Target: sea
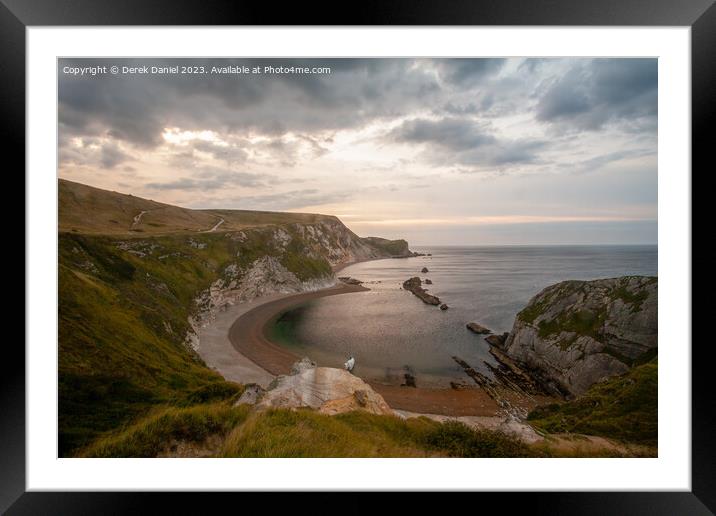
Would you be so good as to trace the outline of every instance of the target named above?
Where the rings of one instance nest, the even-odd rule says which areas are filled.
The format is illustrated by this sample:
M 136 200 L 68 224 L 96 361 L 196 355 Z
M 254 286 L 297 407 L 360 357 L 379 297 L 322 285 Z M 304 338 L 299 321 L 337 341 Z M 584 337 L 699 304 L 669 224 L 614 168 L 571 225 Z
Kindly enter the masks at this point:
M 412 247 L 414 251 L 432 255 L 398 259 L 385 259 L 358 263 L 345 268 L 337 275 L 358 278 L 370 291 L 324 297 L 307 302 L 279 315 L 271 330 L 273 339 L 301 356 L 308 356 L 321 366 L 341 367 L 351 354 L 356 360 L 354 374 L 368 381 L 396 385 L 404 381 L 405 373 L 414 375 L 418 387 L 440 388 L 449 386 L 451 381 L 465 381 L 466 375 L 452 357 L 458 356 L 483 374 L 491 375 L 488 364 L 496 365 L 483 336 L 474 334 L 465 328 L 467 323 L 476 322 L 491 329 L 495 333 L 510 331 L 517 313 L 538 293 L 547 286 L 566 280 L 589 280 L 630 275 L 656 276 L 658 271 L 657 245 L 601 246 L 430 246 Z M 425 303 L 401 287 L 403 282 L 413 276 L 431 280 L 432 284 L 422 286 L 450 307 L 445 311 Z M 420 272 L 426 266 L 428 273 Z

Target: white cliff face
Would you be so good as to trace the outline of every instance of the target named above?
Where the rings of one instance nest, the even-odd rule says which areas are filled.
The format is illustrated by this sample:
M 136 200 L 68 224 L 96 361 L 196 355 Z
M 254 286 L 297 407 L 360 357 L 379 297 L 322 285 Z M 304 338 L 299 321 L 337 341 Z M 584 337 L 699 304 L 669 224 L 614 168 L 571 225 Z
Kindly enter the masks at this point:
M 517 316 L 512 330 L 503 348 L 510 357 L 527 366 L 544 379 L 555 383 L 560 390 L 577 395 L 584 393 L 592 384 L 612 376 L 625 373 L 635 361 L 655 354 L 658 345 L 657 318 L 657 279 L 637 276 L 591 281 L 567 281 L 548 287 L 533 298 L 525 309 Z
M 288 294 L 313 291 L 334 286 L 337 282 L 333 275 L 302 281 L 285 267 L 274 256 L 265 256 L 254 261 L 246 272 L 239 278 L 239 271 L 235 264 L 229 265 L 225 271 L 225 278 L 216 280 L 208 289 L 204 291 L 196 298 L 195 302 L 198 309 L 195 315 L 189 317 L 189 322 L 192 329 L 187 336 L 186 343 L 194 349 L 198 349 L 199 341 L 196 335 L 199 328 L 211 322 L 218 312 L 236 304 L 250 301 L 254 299 L 273 294 Z

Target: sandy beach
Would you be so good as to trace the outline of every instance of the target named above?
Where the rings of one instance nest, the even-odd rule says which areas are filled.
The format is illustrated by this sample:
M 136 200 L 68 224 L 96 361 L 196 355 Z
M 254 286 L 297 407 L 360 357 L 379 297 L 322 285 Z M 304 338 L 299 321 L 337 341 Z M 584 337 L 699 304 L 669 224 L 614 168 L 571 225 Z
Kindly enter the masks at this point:
M 277 299 L 265 299 L 264 302 L 247 311 L 237 318 L 229 329 L 228 338 L 235 350 L 273 375 L 289 374 L 292 364 L 301 358 L 285 348 L 270 341 L 266 335 L 266 328 L 272 319 L 282 312 L 302 303 L 322 297 L 365 291 L 369 289 L 358 285 L 349 285 L 340 283 L 336 286 L 316 291 L 302 293 L 281 297 Z

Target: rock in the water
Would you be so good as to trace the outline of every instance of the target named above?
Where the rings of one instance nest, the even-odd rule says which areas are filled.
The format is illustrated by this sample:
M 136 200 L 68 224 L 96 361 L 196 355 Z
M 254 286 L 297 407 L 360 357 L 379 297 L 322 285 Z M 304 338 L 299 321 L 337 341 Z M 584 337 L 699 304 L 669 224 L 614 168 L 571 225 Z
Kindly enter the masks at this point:
M 624 373 L 634 364 L 656 355 L 658 347 L 657 326 L 657 277 L 628 276 L 594 281 L 567 281 L 548 287 L 535 296 L 517 316 L 512 330 L 502 348 L 512 358 L 543 377 L 555 382 L 562 390 L 575 395 L 581 395 L 593 384 L 609 377 Z
M 485 339 L 490 345 L 494 346 L 499 347 L 503 346 L 507 339 L 510 333 L 506 332 L 501 335 L 492 334 L 485 338 Z
M 429 279 L 425 279 L 425 284 L 431 285 L 433 282 Z
M 392 410 L 381 396 L 372 389 L 369 385 L 359 378 L 342 369 L 310 366 L 310 360 L 304 359 L 295 364 L 290 375 L 277 377 L 255 406 L 260 409 L 273 407 L 288 408 L 310 407 L 326 414 L 334 414 L 357 410 L 363 410 L 376 414 L 393 414 Z
M 235 403 L 234 406 L 237 406 L 245 404 L 249 404 L 253 405 L 256 404 L 263 394 L 266 392 L 260 385 L 251 383 L 245 386 L 245 390 L 240 397 Z
M 405 373 L 404 375 L 405 383 L 402 384 L 402 386 L 415 387 L 416 387 L 415 376 L 410 373 Z
M 337 279 L 346 284 L 353 285 L 360 285 L 364 282 L 355 278 L 349 277 L 337 277 L 339 278 Z
M 443 304 L 440 305 L 440 309 L 444 311 L 448 309 L 449 307 L 448 305 L 443 303 Z
M 427 267 L 423 267 L 421 271 L 423 273 L 428 273 L 429 271 Z
M 413 277 L 403 283 L 403 288 L 409 291 L 424 302 L 424 303 L 432 305 L 439 305 L 442 303 L 438 297 L 429 294 L 421 287 L 422 283 L 420 277 Z
M 475 322 L 471 322 L 466 325 L 467 329 L 468 329 L 478 334 L 489 334 L 493 332 L 489 329 Z

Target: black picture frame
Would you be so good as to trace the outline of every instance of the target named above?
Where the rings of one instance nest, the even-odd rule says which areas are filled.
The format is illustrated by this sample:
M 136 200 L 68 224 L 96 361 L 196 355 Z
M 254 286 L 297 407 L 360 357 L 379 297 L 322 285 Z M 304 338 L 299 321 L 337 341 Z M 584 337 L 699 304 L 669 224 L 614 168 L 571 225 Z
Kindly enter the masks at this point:
M 617 0 L 585 1 L 570 0 L 414 1 L 363 1 L 359 4 L 287 3 L 278 7 L 274 4 L 223 0 L 208 3 L 192 0 L 127 0 L 120 2 L 92 0 L 0 0 L 0 75 L 2 82 L 0 139 L 6 146 L 5 161 L 25 170 L 25 31 L 28 26 L 139 25 L 428 25 L 637 26 L 688 26 L 692 30 L 692 194 L 708 195 L 693 188 L 696 170 L 713 170 L 710 153 L 713 146 L 708 130 L 716 112 L 716 11 L 713 0 Z M 242 504 L 236 509 L 252 507 L 263 494 L 217 494 L 208 501 L 206 495 L 133 493 L 25 492 L 25 353 L 16 340 L 6 339 L 3 355 L 6 366 L 0 378 L 0 511 L 11 515 L 34 514 L 95 514 L 152 512 L 153 503 L 160 501 L 163 513 L 207 513 L 220 504 Z M 479 493 L 481 503 L 497 503 L 513 509 L 522 507 L 534 514 L 712 514 L 716 509 L 716 458 L 712 436 L 716 409 L 711 382 L 710 339 L 698 340 L 694 334 L 684 336 L 683 346 L 692 345 L 692 488 L 691 492 Z M 712 283 L 705 265 L 715 265 L 712 257 L 695 258 L 696 244 L 692 237 L 692 270 L 702 274 L 698 289 L 706 291 Z M 341 512 L 366 512 L 374 508 L 363 497 L 345 507 L 344 500 L 318 502 L 330 513 L 332 504 L 341 504 Z M 692 321 L 705 320 L 697 315 L 710 307 L 693 303 Z M 400 510 L 423 503 L 423 495 L 413 495 Z M 692 196 L 692 218 L 695 225 L 709 217 L 693 211 L 697 200 Z M 271 495 L 272 510 L 279 510 L 282 500 Z M 295 493 L 285 504 L 298 507 Z M 25 267 L 25 279 L 33 272 Z M 16 186 L 24 192 L 24 181 Z

